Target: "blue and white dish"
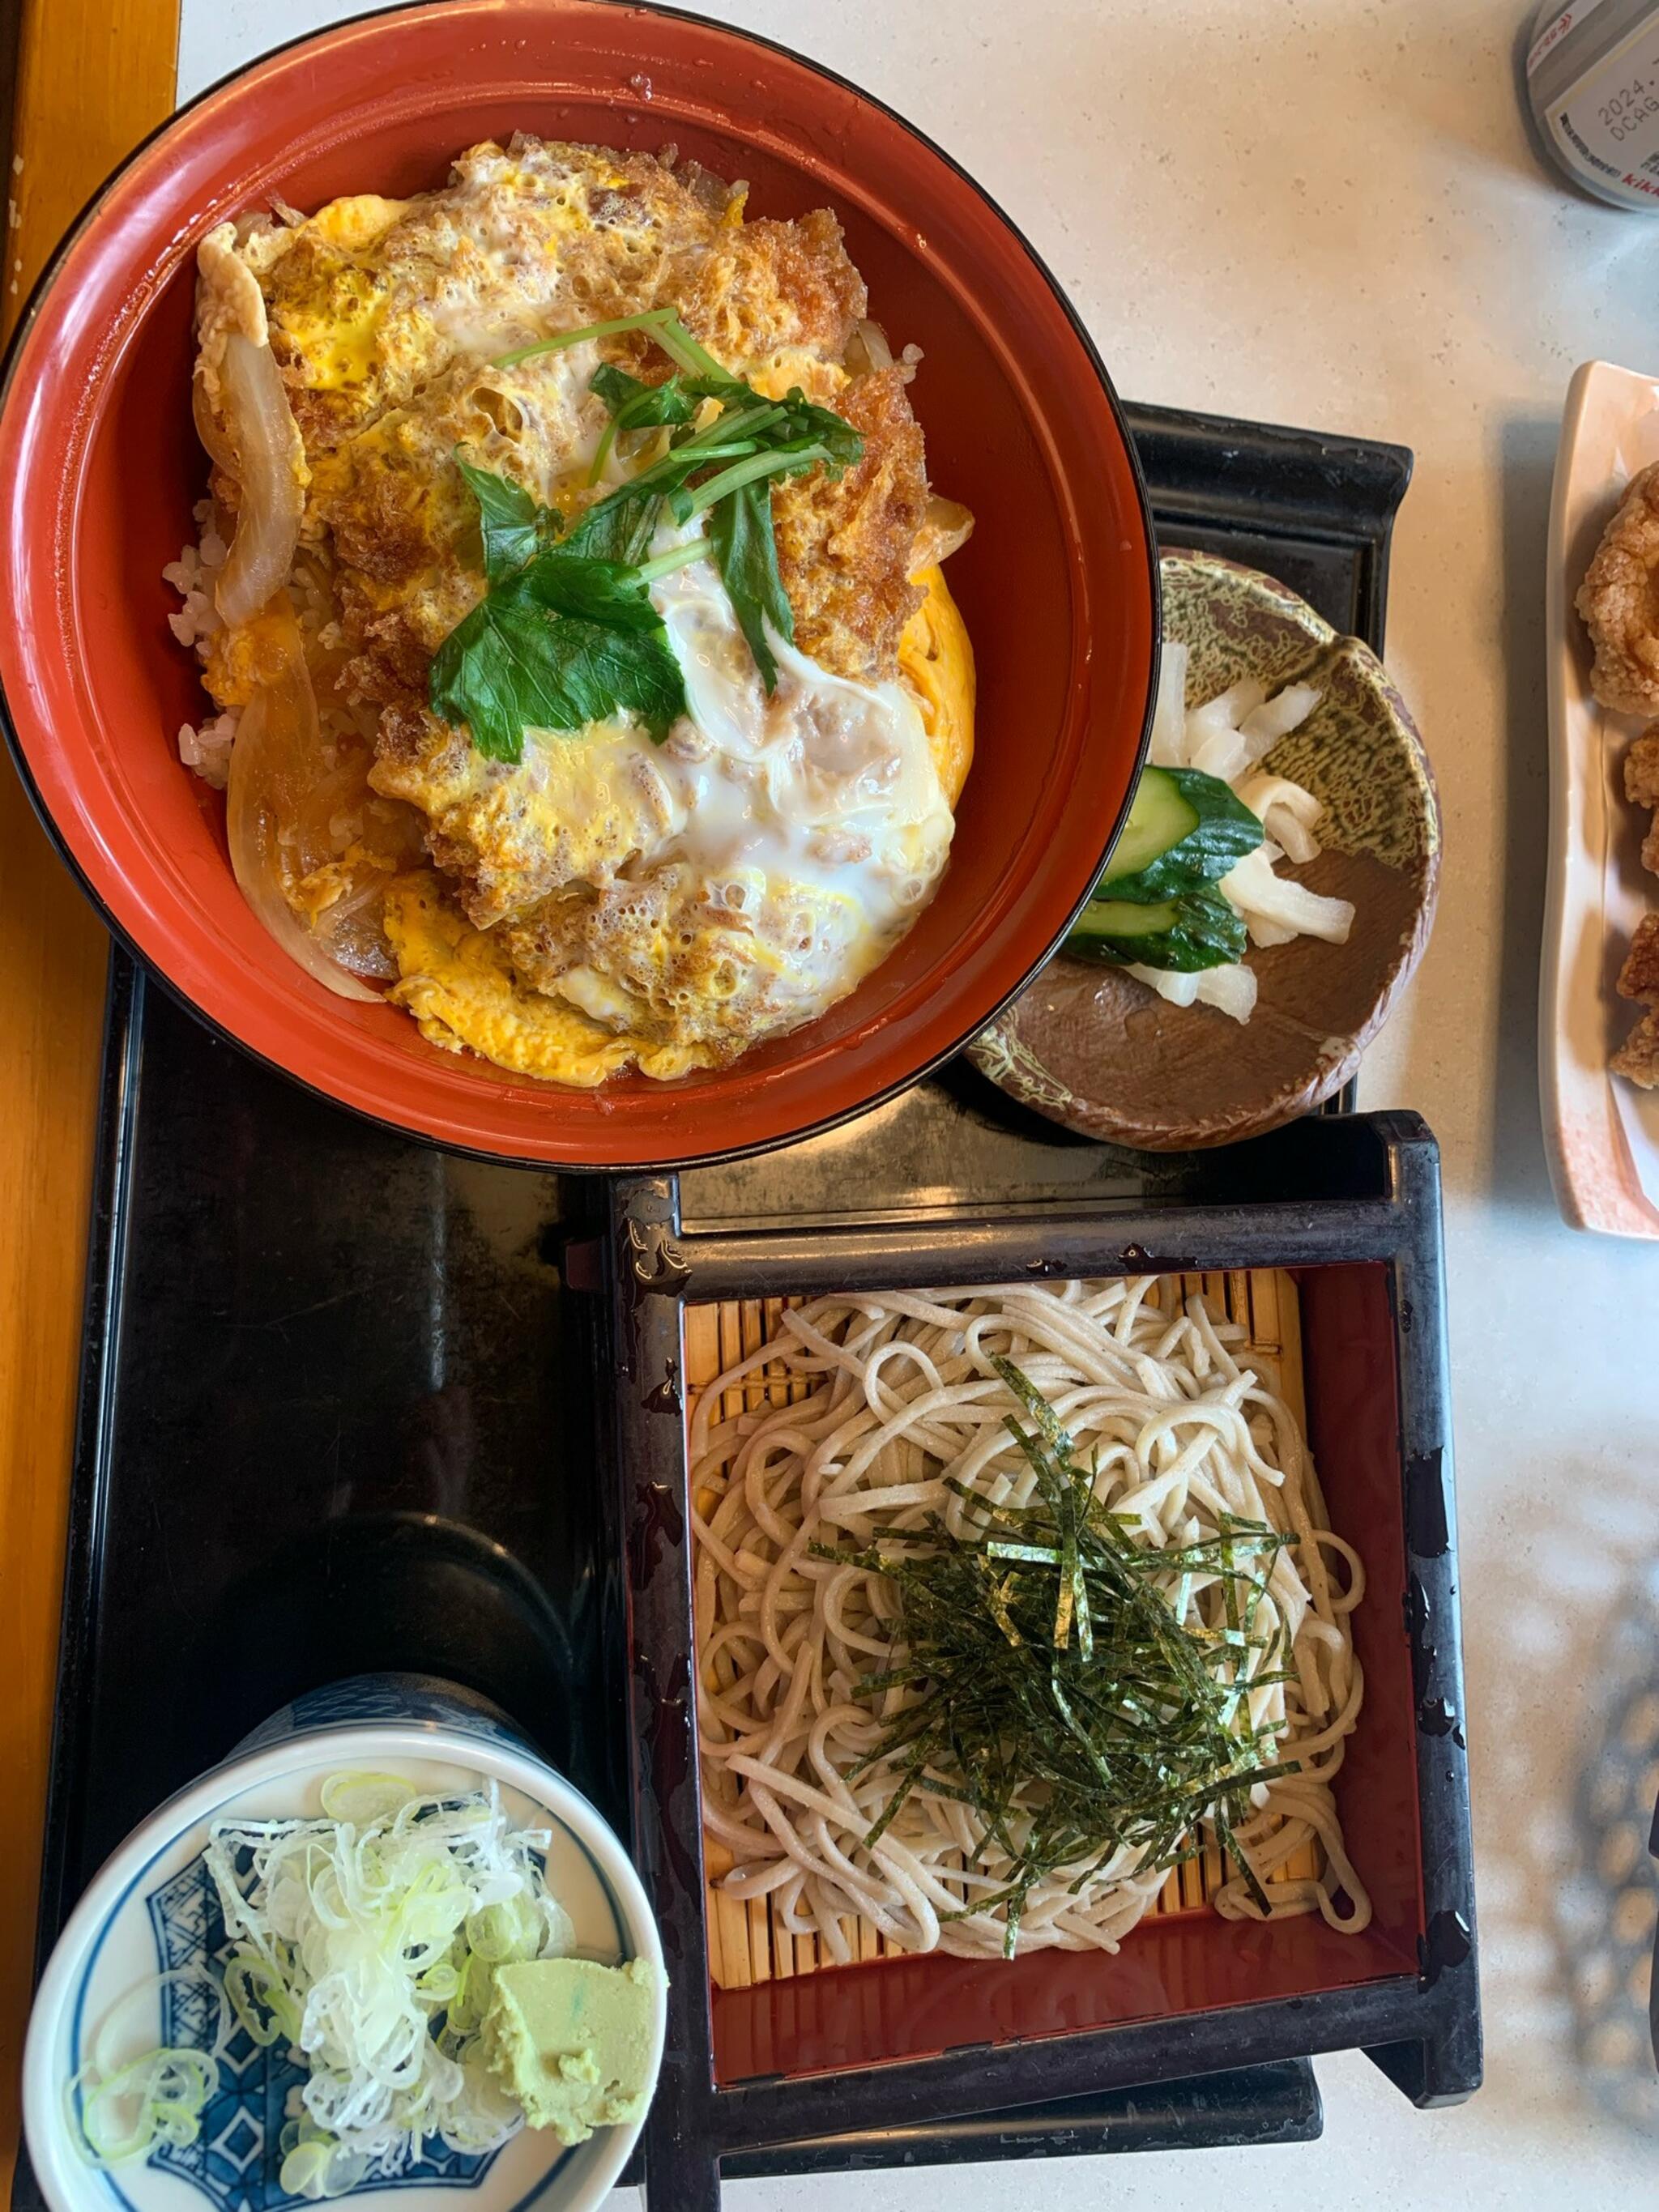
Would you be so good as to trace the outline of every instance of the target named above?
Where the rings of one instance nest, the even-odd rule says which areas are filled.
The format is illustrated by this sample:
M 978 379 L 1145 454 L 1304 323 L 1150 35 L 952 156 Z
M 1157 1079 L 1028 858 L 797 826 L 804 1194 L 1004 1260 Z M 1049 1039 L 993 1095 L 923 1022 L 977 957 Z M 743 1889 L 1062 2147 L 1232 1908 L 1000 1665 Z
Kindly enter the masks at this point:
M 416 1676 L 377 1675 L 332 1686 L 295 1701 L 234 1749 L 225 1763 L 161 1807 L 105 1863 L 72 1915 L 43 1978 L 31 2021 L 24 2065 L 25 2125 L 32 2162 L 51 2212 L 282 2212 L 302 2202 L 281 2189 L 279 2139 L 305 2076 L 282 2045 L 262 2049 L 239 2026 L 218 2048 L 218 2083 L 191 2145 L 157 2144 L 144 2159 L 103 2171 L 79 2154 L 64 2118 L 64 2089 L 85 2064 L 100 2026 L 119 2003 L 123 2056 L 160 2045 L 212 2048 L 221 2010 L 204 1979 L 155 1978 L 200 1967 L 221 1983 L 228 1948 L 219 1899 L 201 1856 L 210 1823 L 225 1818 L 279 1819 L 317 1813 L 323 1782 L 343 1769 L 395 1773 L 432 1792 L 470 1790 L 493 1779 L 514 1820 L 552 1831 L 545 1861 L 548 1887 L 570 1915 L 578 1953 L 608 1963 L 642 1956 L 661 1967 L 660 1943 L 643 1889 L 622 1844 L 590 1803 L 550 1768 L 503 1714 L 453 1686 Z M 431 2142 L 426 2155 L 395 2178 L 363 2182 L 345 2202 L 404 2212 L 592 2212 L 615 2184 L 638 2136 L 637 2127 L 602 2130 L 574 2148 L 526 2130 L 489 2154 L 463 2154 Z M 653 2071 L 662 2056 L 663 2011 L 659 2002 Z

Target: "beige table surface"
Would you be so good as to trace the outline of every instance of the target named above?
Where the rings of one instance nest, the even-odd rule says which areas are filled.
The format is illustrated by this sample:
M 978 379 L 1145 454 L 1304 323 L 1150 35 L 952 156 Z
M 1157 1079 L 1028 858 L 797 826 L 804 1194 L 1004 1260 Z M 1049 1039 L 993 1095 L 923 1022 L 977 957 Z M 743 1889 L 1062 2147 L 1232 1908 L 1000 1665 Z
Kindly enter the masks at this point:
M 1444 1144 L 1466 1635 L 1490 2079 L 1468 2106 L 1418 2115 L 1357 2056 L 1320 2063 L 1328 2129 L 1319 2146 L 730 2187 L 733 2212 L 920 2212 L 947 2192 L 962 2212 L 1224 2200 L 1233 2212 L 1320 2199 L 1341 2206 L 1595 2209 L 1651 2200 L 1659 2135 L 1635 2135 L 1600 2111 L 1577 2072 L 1558 1911 L 1577 1873 L 1571 1791 L 1606 1721 L 1602 1644 L 1632 1575 L 1659 1554 L 1659 1254 L 1569 1234 L 1555 1218 L 1540 1147 L 1534 1036 L 1545 836 L 1541 566 L 1550 473 L 1563 394 L 1574 364 L 1595 355 L 1659 368 L 1659 224 L 1574 199 L 1534 160 L 1517 116 L 1511 57 L 1525 8 L 1497 0 L 966 0 L 921 10 L 874 0 L 708 0 L 703 11 L 802 47 L 909 113 L 979 177 L 1049 258 L 1129 397 L 1398 440 L 1419 455 L 1395 542 L 1389 657 L 1431 748 L 1445 809 L 1447 860 L 1437 938 L 1410 1000 L 1366 1063 L 1364 1100 L 1423 1110 Z M 0 990 L 11 1013 L 0 1025 L 0 1190 L 25 1189 L 21 1231 L 0 1249 L 0 1517 L 10 1577 L 0 1965 L 11 2038 L 21 2009 L 28 1896 L 12 1893 L 38 1820 L 100 958 L 96 937 L 10 805 L 0 821 Z M 182 0 L 180 96 L 311 26 L 356 11 L 330 0 Z M 40 24 L 68 16 L 128 37 L 135 1 L 38 0 Z M 75 113 L 66 71 L 55 120 Z

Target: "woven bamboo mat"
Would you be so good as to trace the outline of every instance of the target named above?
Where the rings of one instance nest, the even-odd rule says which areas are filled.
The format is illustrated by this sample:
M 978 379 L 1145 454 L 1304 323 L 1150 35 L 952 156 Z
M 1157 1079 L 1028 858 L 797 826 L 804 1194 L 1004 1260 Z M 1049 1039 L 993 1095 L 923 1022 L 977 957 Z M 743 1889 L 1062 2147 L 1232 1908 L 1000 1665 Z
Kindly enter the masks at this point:
M 1246 1328 L 1248 1358 L 1290 1407 L 1305 1432 L 1306 1418 L 1297 1294 L 1292 1279 L 1282 1270 L 1194 1273 L 1172 1279 L 1183 1297 L 1201 1292 L 1211 1308 Z M 732 1863 L 729 1851 L 717 1839 L 706 1836 L 707 1906 L 712 1979 L 728 1990 L 820 1970 L 817 1938 L 792 1936 L 772 1919 L 769 1900 L 734 1899 L 718 1886 Z M 779 1331 L 785 1306 L 801 1301 L 777 1299 L 689 1305 L 684 1317 L 688 1422 L 703 1389 L 726 1368 L 760 1347 Z M 1211 1845 L 1171 1873 L 1153 1911 L 1164 1915 L 1208 1912 L 1210 1898 L 1225 1879 L 1225 1862 L 1218 1846 Z M 725 1417 L 808 1395 L 809 1384 L 788 1382 L 781 1364 L 767 1364 L 727 1391 L 720 1413 Z M 854 1957 L 861 1962 L 874 1961 L 902 1948 L 866 1922 L 848 1918 L 844 1926 Z M 1316 1845 L 1295 1854 L 1273 1880 L 1290 1881 L 1317 1875 L 1322 1862 Z

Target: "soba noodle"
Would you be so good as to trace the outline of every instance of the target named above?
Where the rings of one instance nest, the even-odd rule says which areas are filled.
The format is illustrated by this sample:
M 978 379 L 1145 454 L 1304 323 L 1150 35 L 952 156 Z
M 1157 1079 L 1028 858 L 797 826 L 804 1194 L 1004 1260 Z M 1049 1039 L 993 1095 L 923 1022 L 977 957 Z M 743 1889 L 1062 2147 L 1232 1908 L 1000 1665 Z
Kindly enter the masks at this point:
M 1333 1928 L 1357 1933 L 1370 1918 L 1370 1901 L 1346 1853 L 1331 1786 L 1359 1712 L 1364 1683 L 1347 1620 L 1364 1589 L 1362 1562 L 1330 1529 L 1312 1460 L 1290 1410 L 1233 1352 L 1244 1333 L 1194 1299 L 1171 1311 L 1176 1285 L 1141 1279 L 830 1297 L 784 1314 L 781 1333 L 702 1391 L 691 1431 L 702 1765 L 706 1826 L 733 1855 L 724 1887 L 744 1899 L 765 1897 L 785 1930 L 818 1938 L 826 1960 L 848 1961 L 848 1916 L 861 1917 L 904 1948 L 987 1956 L 1005 1950 L 1007 1854 L 961 1801 L 913 1789 L 871 1848 L 864 1840 L 900 1787 L 900 1772 L 880 1759 L 856 1773 L 914 1692 L 902 1686 L 858 1698 L 859 1680 L 891 1667 L 900 1601 L 888 1577 L 813 1553 L 813 1545 L 860 1549 L 937 1516 L 961 1534 L 964 1505 L 948 1481 L 1016 1509 L 1030 1498 L 1035 1476 L 1004 1425 L 1016 1404 L 991 1358 L 1012 1360 L 1052 1404 L 1085 1466 L 1097 1459 L 1094 1492 L 1138 1545 L 1154 1550 L 1217 1538 L 1230 1518 L 1266 1522 L 1296 1540 L 1272 1557 L 1258 1617 L 1291 1656 L 1240 1702 L 1269 1764 L 1293 1759 L 1297 1771 L 1254 1784 L 1233 1837 L 1256 1880 L 1233 1868 L 1211 1902 L 1232 1918 L 1319 1911 Z M 1112 1950 L 1155 1901 L 1167 1874 L 1125 1848 L 1073 1891 L 1076 1867 L 1046 1875 L 1023 1900 L 1017 1948 Z M 1230 1579 L 1172 1570 L 1156 1584 L 1184 1626 L 1219 1626 Z M 810 1395 L 722 1418 L 724 1392 L 777 1361 Z M 1315 1841 L 1324 1862 L 1317 1877 L 1273 1878 Z

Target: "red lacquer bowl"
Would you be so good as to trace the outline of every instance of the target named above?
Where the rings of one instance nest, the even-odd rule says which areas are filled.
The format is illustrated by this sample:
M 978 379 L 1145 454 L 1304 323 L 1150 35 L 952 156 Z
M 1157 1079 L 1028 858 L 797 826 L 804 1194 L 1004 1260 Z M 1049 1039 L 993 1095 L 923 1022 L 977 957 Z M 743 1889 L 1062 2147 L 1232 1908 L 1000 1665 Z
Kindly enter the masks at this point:
M 1126 805 L 1144 741 L 1157 635 L 1157 565 L 1138 470 L 1109 380 L 1053 279 L 995 205 L 910 125 L 829 74 L 758 40 L 687 16 L 588 0 L 454 0 L 365 18 L 295 44 L 201 98 L 138 152 L 94 203 L 43 283 L 13 349 L 0 424 L 5 523 L 0 673 L 12 745 L 43 817 L 110 925 L 210 1024 L 302 1084 L 398 1131 L 495 1158 L 586 1168 L 659 1167 L 764 1147 L 848 1116 L 904 1086 L 971 1038 L 1048 957 L 1085 899 Z M 281 195 L 302 208 L 351 191 L 406 193 L 441 184 L 455 152 L 513 131 L 656 149 L 671 141 L 718 173 L 749 179 L 754 213 L 793 216 L 826 203 L 840 215 L 878 319 L 927 356 L 915 392 L 934 483 L 975 510 L 977 531 L 951 570 L 979 658 L 978 745 L 946 878 L 908 939 L 854 995 L 818 1022 L 720 1071 L 664 1087 L 632 1077 L 584 1094 L 516 1078 L 428 1046 L 404 1012 L 338 1001 L 289 962 L 250 915 L 229 869 L 220 799 L 179 763 L 176 731 L 207 712 L 189 656 L 172 641 L 161 568 L 189 539 L 205 474 L 188 409 L 194 247 L 211 224 Z

